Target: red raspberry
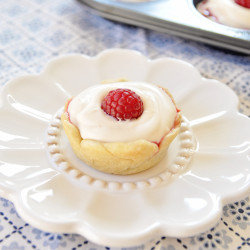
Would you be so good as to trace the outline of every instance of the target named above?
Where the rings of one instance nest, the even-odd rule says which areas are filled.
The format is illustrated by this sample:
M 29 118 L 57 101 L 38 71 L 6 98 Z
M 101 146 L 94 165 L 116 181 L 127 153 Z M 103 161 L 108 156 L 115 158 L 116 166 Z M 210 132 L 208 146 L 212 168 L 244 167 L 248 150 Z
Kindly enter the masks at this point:
M 123 89 L 119 89 L 111 90 L 102 101 L 101 108 L 109 115 L 117 119 L 118 120 L 129 120 L 139 118 L 143 112 L 143 103 L 140 97 L 134 92 L 128 89 Z
M 236 3 L 242 6 L 242 7 L 249 8 L 250 8 L 250 0 L 235 0 L 235 4 Z

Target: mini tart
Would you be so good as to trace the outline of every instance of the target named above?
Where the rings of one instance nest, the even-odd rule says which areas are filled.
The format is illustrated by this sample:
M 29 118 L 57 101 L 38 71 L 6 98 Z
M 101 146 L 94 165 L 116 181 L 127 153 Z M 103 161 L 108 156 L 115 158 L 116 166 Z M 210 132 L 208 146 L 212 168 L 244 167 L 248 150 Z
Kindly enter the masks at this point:
M 171 130 L 165 135 L 163 135 L 161 141 L 158 143 L 148 141 L 144 139 L 128 142 L 105 142 L 82 138 L 78 129 L 70 120 L 68 112 L 68 106 L 71 100 L 70 98 L 65 105 L 64 111 L 61 117 L 63 128 L 68 138 L 72 148 L 77 157 L 90 166 L 100 171 L 111 174 L 124 175 L 134 174 L 151 168 L 163 159 L 170 144 L 172 142 L 179 132 L 181 121 L 181 115 L 177 110 L 175 121 Z M 173 99 L 168 90 L 164 89 L 167 94 Z

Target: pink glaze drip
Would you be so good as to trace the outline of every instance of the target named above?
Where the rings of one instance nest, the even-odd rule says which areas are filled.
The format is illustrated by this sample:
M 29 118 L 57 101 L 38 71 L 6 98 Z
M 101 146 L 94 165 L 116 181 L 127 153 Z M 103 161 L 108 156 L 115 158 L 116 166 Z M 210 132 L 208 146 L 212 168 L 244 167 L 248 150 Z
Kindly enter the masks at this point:
M 160 140 L 161 141 L 156 142 L 158 141 L 152 141 L 152 143 L 155 143 L 158 147 L 159 148 L 164 138 L 174 129 L 177 124 L 177 115 L 180 111 L 181 110 L 176 107 L 176 111 L 177 111 L 176 117 L 173 125 L 171 129 L 165 134 L 164 134 Z
M 70 102 L 73 100 L 73 96 L 71 99 L 70 98 L 65 109 L 65 111 L 67 114 L 69 121 L 69 122 L 73 124 L 70 118 L 70 115 L 68 110 Z

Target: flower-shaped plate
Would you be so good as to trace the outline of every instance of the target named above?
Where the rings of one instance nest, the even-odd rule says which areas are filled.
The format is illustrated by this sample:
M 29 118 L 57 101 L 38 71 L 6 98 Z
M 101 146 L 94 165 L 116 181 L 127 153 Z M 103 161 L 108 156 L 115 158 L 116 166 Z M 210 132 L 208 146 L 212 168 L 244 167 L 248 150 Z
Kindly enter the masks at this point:
M 222 214 L 222 206 L 243 197 L 250 189 L 250 119 L 237 112 L 238 99 L 231 89 L 216 80 L 204 79 L 194 67 L 185 62 L 168 58 L 150 60 L 136 51 L 114 49 L 103 52 L 92 58 L 77 54 L 60 57 L 50 62 L 41 74 L 20 77 L 6 84 L 1 91 L 0 114 L 1 118 L 0 129 L 0 185 L 1 195 L 12 201 L 21 217 L 32 225 L 46 231 L 66 233 L 78 233 L 98 244 L 113 246 L 130 246 L 140 244 L 158 235 L 181 237 L 191 236 L 203 232 L 216 224 Z M 171 145 L 165 159 L 154 168 L 135 175 L 125 176 L 110 175 L 98 172 L 77 159 L 71 149 L 60 123 L 60 115 L 67 99 L 77 94 L 90 85 L 99 84 L 104 80 L 113 80 L 125 78 L 131 81 L 144 81 L 158 84 L 170 90 L 183 114 L 181 132 Z

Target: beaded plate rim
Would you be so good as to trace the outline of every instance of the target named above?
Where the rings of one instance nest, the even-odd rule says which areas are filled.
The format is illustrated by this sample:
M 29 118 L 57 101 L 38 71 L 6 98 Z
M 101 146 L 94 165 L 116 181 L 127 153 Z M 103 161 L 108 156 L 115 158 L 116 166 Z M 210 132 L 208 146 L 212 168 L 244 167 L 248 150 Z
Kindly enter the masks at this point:
M 129 191 L 137 189 L 142 190 L 149 188 L 155 187 L 159 185 L 166 184 L 171 178 L 171 177 L 179 175 L 184 172 L 188 167 L 196 148 L 194 136 L 188 123 L 188 120 L 182 116 L 180 131 L 178 135 L 180 139 L 180 146 L 179 151 L 173 163 L 169 166 L 162 172 L 154 176 L 141 181 L 130 181 L 128 182 L 103 180 L 95 176 L 88 174 L 80 169 L 73 163 L 68 158 L 63 152 L 60 138 L 63 129 L 61 122 L 61 115 L 63 111 L 63 107 L 57 111 L 53 118 L 50 122 L 47 130 L 46 139 L 46 147 L 49 159 L 50 159 L 52 166 L 64 174 L 71 179 L 78 182 L 78 184 L 84 184 L 96 188 L 100 188 L 104 190 L 119 191 Z

